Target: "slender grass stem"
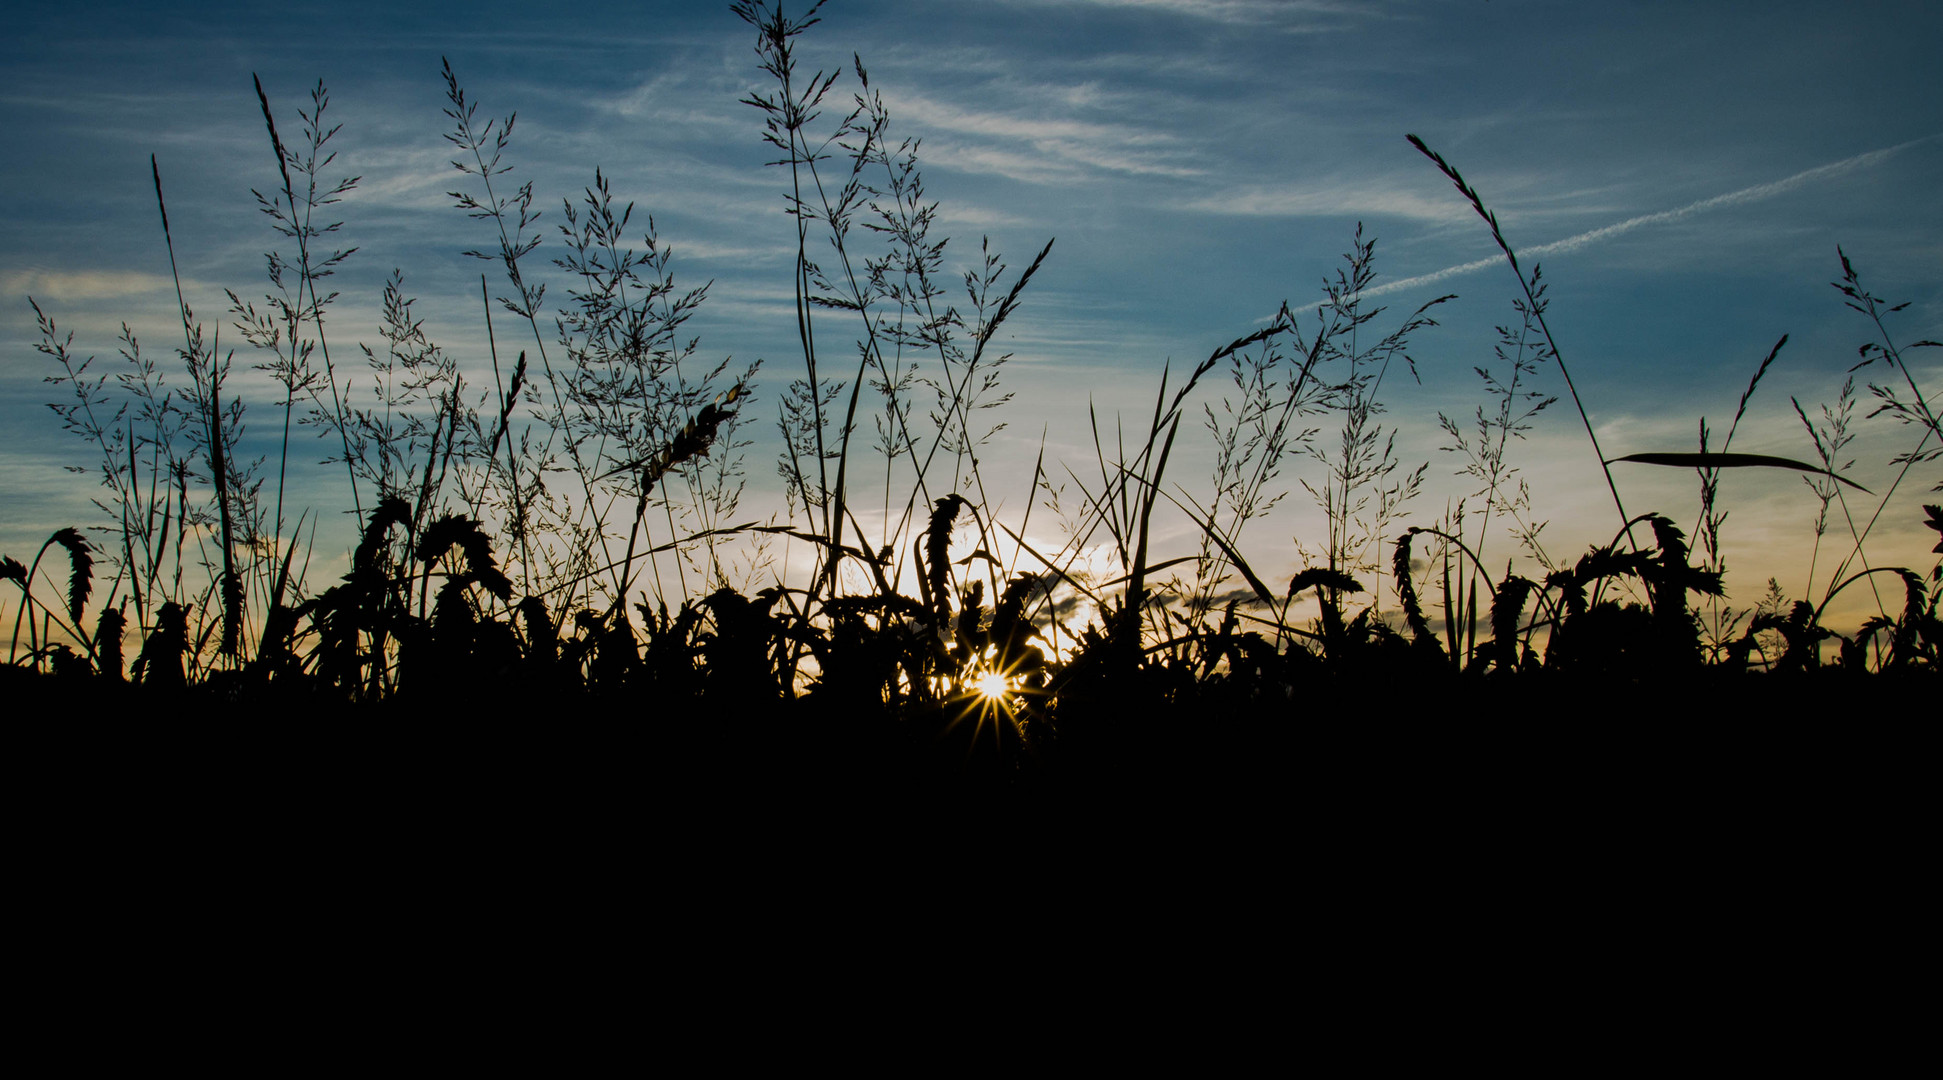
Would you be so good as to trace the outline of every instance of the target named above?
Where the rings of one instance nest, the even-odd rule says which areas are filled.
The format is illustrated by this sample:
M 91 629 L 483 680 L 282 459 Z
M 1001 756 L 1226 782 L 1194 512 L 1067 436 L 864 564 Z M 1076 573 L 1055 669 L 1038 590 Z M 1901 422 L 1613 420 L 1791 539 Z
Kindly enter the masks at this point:
M 1513 250 L 1504 237 L 1495 214 L 1487 209 L 1478 194 L 1442 156 L 1430 150 L 1420 138 L 1413 134 L 1406 136 L 1408 141 L 1433 162 L 1467 199 L 1478 214 L 1490 225 L 1493 237 L 1513 269 L 1528 303 L 1536 306 L 1536 298 Z M 1541 312 L 1536 314 L 1536 319 L 1558 366 L 1601 467 L 1616 509 L 1622 520 L 1629 523 L 1633 520 L 1626 510 L 1587 412 L 1566 363 Z M 1629 526 L 1625 533 L 1628 544 L 1637 550 L 1637 543 L 1631 534 Z

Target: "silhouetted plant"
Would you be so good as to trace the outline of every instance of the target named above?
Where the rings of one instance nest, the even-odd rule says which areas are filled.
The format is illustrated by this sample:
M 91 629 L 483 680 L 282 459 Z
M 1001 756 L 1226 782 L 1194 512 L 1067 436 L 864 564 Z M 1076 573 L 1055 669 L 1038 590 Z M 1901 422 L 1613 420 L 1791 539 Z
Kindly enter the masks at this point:
M 1378 418 L 1385 410 L 1378 393 L 1392 361 L 1401 357 L 1414 379 L 1417 367 L 1407 352 L 1409 338 L 1417 330 L 1438 324 L 1425 313 L 1455 297 L 1443 295 L 1422 305 L 1391 332 L 1366 348 L 1359 343 L 1364 328 L 1386 309 L 1365 306 L 1362 295 L 1374 279 L 1375 238 L 1365 241 L 1359 222 L 1350 252 L 1343 257 L 1349 266 L 1324 283 L 1325 300 L 1316 313 L 1321 326 L 1311 347 L 1327 364 L 1323 378 L 1335 377 L 1329 404 L 1343 415 L 1339 444 L 1333 452 L 1312 444 L 1304 447 L 1329 473 L 1320 489 L 1301 481 L 1327 517 L 1328 535 L 1322 561 L 1330 569 L 1352 574 L 1379 569 L 1367 551 L 1387 537 L 1389 525 L 1418 494 L 1427 465 L 1405 472 L 1395 453 L 1395 428 L 1385 429 Z
M 1076 501 L 1035 462 L 1025 515 L 1000 520 L 979 459 L 1007 395 L 993 341 L 1050 255 L 1050 241 L 1017 277 L 987 246 L 971 261 L 960 306 L 944 303 L 944 239 L 933 236 L 914 139 L 893 139 L 888 109 L 855 55 L 853 107 L 830 128 L 817 115 L 843 72 L 801 77 L 792 49 L 818 16 L 742 2 L 774 91 L 750 95 L 789 174 L 802 373 L 779 400 L 789 521 L 739 522 L 741 429 L 759 368 L 704 361 L 686 327 L 709 287 L 679 288 L 652 218 L 630 248 L 633 203 L 618 205 L 605 172 L 562 210 L 567 297 L 547 339 L 533 186 L 505 187 L 512 118 L 484 122 L 446 64 L 448 138 L 475 188 L 454 201 L 499 234 L 485 258 L 506 275 L 497 311 L 524 319 L 534 338 L 501 381 L 491 285 L 480 280 L 495 384 L 475 391 L 417 316 L 397 270 L 382 288 L 380 338 L 355 379 L 329 362 L 320 285 L 352 250 L 311 250 L 339 226 L 313 220 L 356 181 L 320 182 L 331 162 L 322 83 L 303 113 L 304 147 L 286 148 L 258 86 L 282 185 L 257 201 L 298 255 L 268 255 L 271 292 L 258 309 L 230 294 L 233 316 L 283 391 L 284 432 L 275 505 L 261 498 L 260 462 L 237 460 L 244 413 L 224 354 L 178 295 L 187 386 L 171 389 L 124 326 L 126 368 L 111 385 L 34 304 L 63 424 L 98 451 L 110 540 L 92 545 L 73 527 L 50 536 L 31 565 L 0 557 L 0 575 L 20 590 L 9 661 L 76 685 L 121 681 L 128 623 L 145 632 L 129 675 L 143 693 L 196 692 L 227 705 L 245 699 L 470 717 L 533 710 L 646 719 L 677 768 L 706 759 L 901 769 L 975 785 L 1028 787 L 1046 774 L 1157 788 L 1257 752 L 1272 733 L 1368 715 L 1369 688 L 1412 687 L 1441 705 L 1501 709 L 1506 693 L 1753 685 L 1794 688 L 1865 675 L 1884 687 L 1937 677 L 1943 572 L 1862 564 L 1865 523 L 1815 604 L 1771 589 L 1750 615 L 1724 606 L 1720 477 L 1730 467 L 1804 470 L 1826 516 L 1847 497 L 1854 382 L 1816 424 L 1796 405 L 1820 464 L 1732 451 L 1737 426 L 1786 337 L 1761 361 L 1717 452 L 1702 417 L 1699 451 L 1604 458 L 1699 471 L 1702 507 L 1694 542 L 1665 515 L 1626 516 L 1612 541 L 1563 566 L 1549 556 L 1509 449 L 1550 402 L 1534 385 L 1557 356 L 1540 271 L 1524 272 L 1479 195 L 1416 139 L 1486 221 L 1521 281 L 1518 327 L 1502 327 L 1473 422 L 1438 418 L 1474 489 L 1435 524 L 1391 535 L 1426 471 L 1405 468 L 1384 415 L 1382 383 L 1441 296 L 1371 343 L 1374 246 L 1360 230 L 1308 326 L 1285 301 L 1268 325 L 1215 350 L 1180 381 L 1165 367 L 1146 426 L 1107 431 L 1089 406 L 1097 477 L 1066 470 Z M 342 579 L 313 594 L 295 557 L 308 509 L 287 530 L 282 495 L 298 401 L 337 444 L 362 529 Z M 1282 500 L 1281 470 L 1306 459 L 1326 474 L 1300 479 L 1328 519 L 1318 556 L 1278 591 L 1243 554 L 1242 531 Z M 1183 417 L 1218 367 L 1233 389 L 1202 411 L 1215 451 L 1206 504 L 1169 477 Z M 1882 412 L 1924 429 L 1903 470 L 1937 458 L 1935 416 L 1886 332 L 1861 357 L 1902 371 L 1909 392 L 1873 385 Z M 812 577 L 750 592 L 718 545 L 811 544 Z M 1822 622 L 1843 590 L 1895 577 L 1905 592 L 1847 637 Z M 856 369 L 833 374 L 816 321 L 855 326 Z M 1538 572 L 1486 564 L 1492 524 L 1504 522 Z M 1844 254 L 1842 292 L 1880 331 L 1888 308 L 1866 291 Z M 1041 499 L 1066 529 L 1058 550 L 1038 549 L 1026 526 Z M 52 547 L 70 558 L 64 601 L 34 591 Z M 1176 509 L 1198 530 L 1194 554 L 1155 550 Z M 1305 418 L 1329 411 L 1341 438 L 1320 449 Z M 1382 618 L 1382 544 L 1402 629 Z M 882 497 L 863 493 L 867 454 L 884 456 Z M 184 583 L 184 538 L 195 541 L 203 575 Z M 875 443 L 853 440 L 860 409 L 873 412 Z M 824 264 L 809 259 L 811 232 L 832 245 Z M 872 531 L 854 508 L 874 502 L 884 518 Z M 541 484 L 550 469 L 575 477 L 561 492 Z M 158 164 L 151 164 L 172 259 Z
M 1489 224 L 1493 237 L 1518 279 L 1530 314 L 1545 340 L 1549 353 L 1567 384 L 1568 392 L 1580 414 L 1591 445 L 1601 461 L 1612 497 L 1622 520 L 1633 521 L 1627 514 L 1581 397 L 1578 393 L 1554 338 L 1544 318 L 1544 310 L 1540 303 L 1538 267 L 1528 277 L 1519 265 L 1516 254 L 1505 237 L 1494 212 L 1488 210 L 1476 190 L 1466 182 L 1457 170 L 1415 135 L 1406 135 L 1407 140 L 1425 156 L 1429 158 L 1466 199 L 1478 215 Z
M 1511 439 L 1524 439 L 1537 415 L 1557 400 L 1530 387 L 1551 352 L 1537 326 L 1548 301 L 1540 267 L 1535 263 L 1530 277 L 1531 299 L 1517 298 L 1512 302 L 1521 319 L 1518 330 L 1497 326 L 1499 340 L 1494 349 L 1495 359 L 1509 366 L 1509 375 L 1495 375 L 1483 365 L 1474 368 L 1497 407 L 1488 414 L 1482 404 L 1476 408 L 1474 434 L 1467 436 L 1463 427 L 1440 411 L 1439 424 L 1453 441 L 1442 450 L 1465 456 L 1457 475 L 1467 476 L 1481 485 L 1468 497 L 1482 500 L 1483 508 L 1474 547 L 1479 563 L 1489 546 L 1491 518 L 1496 514 L 1511 521 L 1511 534 L 1547 572 L 1556 569 L 1538 539 L 1547 522 L 1529 522 L 1530 492 L 1524 481 L 1518 481 L 1515 493 L 1509 490 L 1519 470 L 1507 460 Z M 1475 573 L 1461 572 L 1455 580 L 1456 594 L 1448 599 L 1452 611 L 1467 622 L 1454 632 L 1453 640 L 1464 639 L 1467 650 L 1475 647 L 1478 579 Z M 1448 515 L 1448 529 L 1461 537 L 1465 535 L 1465 502 L 1461 499 L 1455 511 Z

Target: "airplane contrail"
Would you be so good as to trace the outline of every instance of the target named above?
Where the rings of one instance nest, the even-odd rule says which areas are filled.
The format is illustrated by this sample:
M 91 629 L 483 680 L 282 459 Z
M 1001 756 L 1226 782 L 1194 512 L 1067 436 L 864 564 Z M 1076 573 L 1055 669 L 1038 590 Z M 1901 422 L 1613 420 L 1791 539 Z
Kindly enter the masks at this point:
M 1878 164 L 1898 152 L 1943 137 L 1943 131 L 1906 142 L 1809 169 L 1776 181 L 1752 186 L 1694 202 L 1675 209 L 1642 215 L 1556 241 L 1520 250 L 1519 254 L 1524 258 L 1576 251 L 1586 246 L 1645 226 L 1678 220 L 1714 209 L 1757 201 L 1785 193 L 1812 182 Z M 1436 282 L 1496 265 L 1503 261 L 1502 255 L 1495 255 L 1389 283 L 1364 291 L 1364 296 L 1376 296 Z

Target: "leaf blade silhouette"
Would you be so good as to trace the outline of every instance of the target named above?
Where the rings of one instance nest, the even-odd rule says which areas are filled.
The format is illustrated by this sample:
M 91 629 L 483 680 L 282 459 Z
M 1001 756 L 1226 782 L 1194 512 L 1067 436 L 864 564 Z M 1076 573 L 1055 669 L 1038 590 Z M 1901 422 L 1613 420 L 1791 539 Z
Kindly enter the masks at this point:
M 1698 452 L 1645 452 L 1609 459 L 1606 464 L 1628 462 L 1676 467 L 1695 468 L 1771 467 L 1784 468 L 1827 476 L 1866 494 L 1874 494 L 1865 487 L 1833 472 L 1810 464 L 1777 456 L 1736 453 Z

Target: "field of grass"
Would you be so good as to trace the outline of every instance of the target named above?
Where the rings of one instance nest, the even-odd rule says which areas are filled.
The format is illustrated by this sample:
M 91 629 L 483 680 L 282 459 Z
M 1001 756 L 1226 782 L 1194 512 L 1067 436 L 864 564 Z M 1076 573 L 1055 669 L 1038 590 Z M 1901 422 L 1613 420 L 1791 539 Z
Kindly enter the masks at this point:
M 281 243 L 260 300 L 232 293 L 219 330 L 182 303 L 176 362 L 158 364 L 127 331 L 112 374 L 78 353 L 54 311 L 35 305 L 61 423 L 87 446 L 105 518 L 0 563 L 10 593 L 9 697 L 55 711 L 84 702 L 136 716 L 210 708 L 275 723 L 293 714 L 409 724 L 487 717 L 639 718 L 672 752 L 770 775 L 951 777 L 999 787 L 1163 770 L 1214 785 L 1331 724 L 1375 717 L 1371 688 L 1409 686 L 1412 708 L 1431 720 L 1561 717 L 1587 699 L 1707 716 L 1934 700 L 1942 641 L 1943 551 L 1876 551 L 1870 532 L 1936 477 L 1943 427 L 1904 355 L 1938 343 L 1897 339 L 1895 313 L 1844 255 L 1836 287 L 1866 336 L 1857 368 L 1877 416 L 1911 433 L 1893 484 L 1870 492 L 1846 476 L 1859 394 L 1853 377 L 1817 416 L 1794 404 L 1819 456 L 1813 462 L 1733 452 L 1735 431 L 1786 337 L 1754 372 L 1731 425 L 1689 449 L 1607 458 L 1551 327 L 1543 271 L 1520 260 L 1482 195 L 1433 147 L 1409 138 L 1489 229 L 1518 285 L 1517 324 L 1503 327 L 1476 416 L 1437 416 L 1476 491 L 1428 526 L 1402 524 L 1426 471 L 1399 459 L 1382 392 L 1448 296 L 1396 318 L 1367 300 L 1376 246 L 1359 231 L 1322 296 L 1164 376 L 1134 428 L 1077 408 L 1095 452 L 1083 462 L 1039 460 L 1030 478 L 987 476 L 981 455 L 1009 395 L 997 340 L 1057 245 L 1015 268 L 994 251 L 950 282 L 913 142 L 898 136 L 866 70 L 805 73 L 793 47 L 815 20 L 743 0 L 768 90 L 750 96 L 791 203 L 799 354 L 790 369 L 709 361 L 683 329 L 708 292 L 676 288 L 665 249 L 601 177 L 566 209 L 562 253 L 543 267 L 532 186 L 508 187 L 514 122 L 485 114 L 447 66 L 447 135 L 465 184 L 452 199 L 478 223 L 492 384 L 478 386 L 432 338 L 397 280 L 385 289 L 380 345 L 348 344 L 331 323 L 331 271 L 350 254 L 330 217 L 356 180 L 334 178 L 325 87 L 291 116 L 257 90 L 280 185 L 256 197 Z M 1721 475 L 1737 468 L 1794 470 L 1815 488 L 1818 596 L 1730 607 L 1723 598 Z M 1611 542 L 1570 558 L 1549 552 L 1514 460 L 1526 430 L 1551 407 L 1582 430 L 1611 490 Z M 1242 530 L 1291 492 L 1286 470 L 1328 521 L 1291 581 L 1264 580 L 1243 549 Z M 280 455 L 251 462 L 235 451 L 245 412 L 217 335 L 237 336 L 280 388 Z M 1623 503 L 1612 464 L 1692 470 L 1703 510 L 1688 524 Z M 741 502 L 760 401 L 780 418 L 786 513 L 752 521 Z M 287 506 L 290 463 L 320 431 L 344 506 Z M 327 582 L 309 574 L 318 515 L 350 509 L 362 527 L 346 575 Z M 1211 439 L 1216 467 L 1207 487 L 1185 487 L 1170 468 L 1184 439 Z M 1194 522 L 1199 550 L 1166 559 L 1153 554 L 1156 517 Z M 1876 613 L 1856 628 L 1825 625 L 1830 603 L 1850 590 L 1871 592 Z M 1524 569 L 1479 555 L 1494 530 L 1515 535 Z M 161 235 L 173 258 L 163 171 L 152 162 Z M 1034 494 L 1022 511 L 1000 512 L 1000 484 Z

